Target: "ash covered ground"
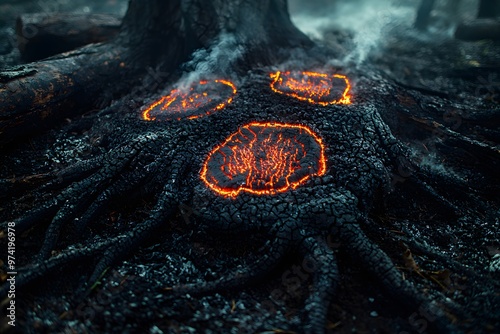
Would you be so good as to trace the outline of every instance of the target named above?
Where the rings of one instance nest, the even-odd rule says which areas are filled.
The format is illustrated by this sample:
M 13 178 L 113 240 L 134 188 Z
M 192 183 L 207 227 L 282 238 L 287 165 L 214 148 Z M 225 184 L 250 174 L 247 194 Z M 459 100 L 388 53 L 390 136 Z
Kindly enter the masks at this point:
M 388 19 L 393 16 L 404 18 L 412 10 L 402 0 L 401 5 L 377 12 L 381 30 L 376 45 L 368 43 L 374 36 L 363 39 L 347 26 L 326 24 L 310 33 L 336 55 L 331 66 L 340 66 L 353 82 L 353 105 L 376 98 L 379 111 L 396 136 L 412 148 L 416 157 L 434 169 L 453 172 L 491 187 L 483 208 L 471 208 L 471 213 L 453 219 L 440 213 L 440 207 L 421 192 L 404 189 L 406 183 L 404 170 L 394 180 L 395 191 L 382 198 L 370 215 L 373 223 L 366 232 L 422 290 L 432 295 L 442 293 L 455 300 L 466 309 L 471 318 L 459 320 L 461 330 L 474 333 L 497 332 L 500 328 L 499 284 L 500 225 L 499 216 L 498 177 L 484 180 L 484 175 L 498 175 L 498 160 L 491 160 L 491 165 L 485 167 L 480 155 L 465 160 L 450 143 L 450 134 L 425 131 L 411 117 L 444 123 L 456 133 L 498 148 L 498 125 L 500 93 L 500 44 L 489 41 L 464 42 L 454 39 L 449 32 L 453 24 L 436 16 L 430 33 L 424 34 L 413 31 L 410 25 Z M 92 261 L 54 271 L 51 277 L 32 285 L 18 296 L 18 324 L 16 332 L 151 332 L 257 333 L 278 330 L 301 333 L 305 314 L 303 307 L 313 280 L 300 269 L 303 259 L 292 253 L 262 282 L 244 289 L 202 297 L 173 298 L 163 289 L 175 284 L 219 277 L 232 267 L 252 261 L 265 241 L 261 236 L 244 236 L 243 240 L 206 235 L 189 228 L 190 213 L 188 207 L 131 257 L 110 269 L 93 293 L 75 304 L 71 297 L 91 272 Z M 333 333 L 384 333 L 425 332 L 430 318 L 416 306 L 413 312 L 402 311 L 396 302 L 341 248 L 334 248 L 337 254 L 342 278 L 329 313 L 329 331 Z M 107 135 L 120 128 L 112 114 L 91 113 L 67 120 L 56 128 L 27 142 L 12 145 L 1 152 L 1 178 L 45 172 L 82 160 L 105 151 Z M 146 219 L 155 200 L 138 196 L 133 202 L 114 203 L 107 212 L 91 225 L 86 240 L 96 242 L 127 231 L 133 224 Z M 483 286 L 462 274 L 458 275 L 442 261 L 428 257 L 415 246 L 410 248 L 418 265 L 428 271 L 450 270 L 450 277 L 425 278 L 412 271 L 400 243 L 401 237 L 408 238 L 466 266 L 490 284 Z M 249 73 L 242 81 L 239 99 L 231 108 L 256 108 L 274 103 L 268 85 L 270 68 L 262 68 Z M 19 264 L 28 264 L 40 249 L 46 225 L 42 225 L 17 238 Z M 11 220 L 32 207 L 30 199 L 13 204 L 7 201 L 0 206 L 0 221 Z M 14 48 L 3 46 L 3 65 L 13 65 L 20 62 Z M 33 4 L 4 1 L 0 10 L 28 11 Z M 79 236 L 63 235 L 58 248 L 62 250 L 84 241 Z M 299 113 L 316 108 L 290 101 L 285 107 Z M 136 118 L 139 111 L 130 106 L 124 120 Z M 274 300 L 269 296 L 276 288 L 285 292 L 280 300 Z M 284 282 L 291 276 L 300 278 L 298 286 L 291 287 Z M 3 36 L 12 35 L 11 21 L 5 21 Z M 451 201 L 461 196 L 451 189 L 445 194 Z M 100 10 L 88 4 L 76 10 Z M 3 240 L 0 260 L 4 258 L 5 244 Z M 496 118 L 485 117 L 492 111 L 496 112 Z M 300 28 L 301 15 L 296 15 L 296 21 Z M 383 96 L 387 91 L 398 96 Z M 488 170 L 481 175 L 474 170 Z M 124 10 L 117 1 L 118 11 Z

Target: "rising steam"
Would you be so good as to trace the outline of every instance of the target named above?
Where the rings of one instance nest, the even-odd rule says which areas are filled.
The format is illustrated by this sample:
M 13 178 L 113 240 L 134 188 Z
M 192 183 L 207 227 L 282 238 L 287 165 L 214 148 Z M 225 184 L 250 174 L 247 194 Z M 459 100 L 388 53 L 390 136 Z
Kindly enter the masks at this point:
M 370 0 L 348 1 L 326 1 L 316 0 L 312 1 L 308 8 L 304 8 L 301 1 L 293 0 L 289 2 L 293 22 L 305 33 L 315 40 L 324 42 L 329 33 L 342 31 L 349 33 L 350 47 L 344 54 L 344 58 L 340 62 L 351 64 L 360 65 L 366 60 L 367 56 L 379 46 L 388 32 L 397 27 L 410 26 L 414 19 L 416 1 L 410 2 L 403 0 Z
M 230 75 L 235 62 L 243 56 L 244 50 L 241 44 L 238 43 L 236 38 L 233 34 L 224 33 L 219 36 L 210 48 L 206 49 L 200 49 L 194 52 L 192 56 L 192 59 L 183 66 L 185 73 L 180 82 L 180 88 L 186 87 L 190 86 L 193 82 L 197 82 L 210 76 L 216 75 L 226 77 Z

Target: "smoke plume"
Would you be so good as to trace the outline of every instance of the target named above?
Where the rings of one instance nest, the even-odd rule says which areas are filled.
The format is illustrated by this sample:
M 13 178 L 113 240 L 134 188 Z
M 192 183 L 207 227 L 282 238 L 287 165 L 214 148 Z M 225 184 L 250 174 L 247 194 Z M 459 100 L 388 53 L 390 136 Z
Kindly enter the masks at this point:
M 413 23 L 417 2 L 404 0 L 368 0 L 336 1 L 312 0 L 306 8 L 299 0 L 290 0 L 290 9 L 293 21 L 301 30 L 313 39 L 320 42 L 331 42 L 331 37 L 335 36 L 339 44 L 338 47 L 344 49 L 344 56 L 340 63 L 359 65 L 363 63 L 371 52 L 380 46 L 389 31 L 399 27 L 409 27 Z
M 227 77 L 231 75 L 234 63 L 242 57 L 244 52 L 242 45 L 238 43 L 234 35 L 226 33 L 220 35 L 210 48 L 206 49 L 200 49 L 194 52 L 190 61 L 186 63 L 183 67 L 185 73 L 179 82 L 180 82 L 180 88 L 189 87 L 192 83 L 204 78 L 211 77 L 215 75 L 225 77 Z

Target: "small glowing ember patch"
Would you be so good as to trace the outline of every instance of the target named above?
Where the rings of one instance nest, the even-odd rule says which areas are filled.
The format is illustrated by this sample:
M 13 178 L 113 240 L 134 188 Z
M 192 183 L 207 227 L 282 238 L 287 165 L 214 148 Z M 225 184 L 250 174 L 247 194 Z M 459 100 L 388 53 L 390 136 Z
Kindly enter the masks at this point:
M 226 197 L 237 197 L 241 191 L 259 195 L 267 195 L 274 194 L 297 188 L 313 176 L 323 176 L 326 171 L 326 161 L 322 139 L 306 126 L 277 123 L 263 123 L 255 122 L 241 127 L 237 132 L 228 137 L 226 141 L 212 150 L 203 164 L 201 178 L 206 185 L 215 192 Z
M 278 71 L 270 75 L 273 80 L 270 86 L 273 91 L 277 93 L 287 95 L 303 101 L 307 101 L 313 104 L 318 104 L 324 106 L 332 104 L 351 104 L 351 97 L 349 94 L 351 86 L 347 77 L 339 74 L 331 75 L 323 73 L 301 71 L 294 71 L 282 72 Z
M 142 114 L 142 118 L 147 121 L 164 120 L 179 120 L 184 118 L 193 119 L 205 116 L 222 109 L 227 105 L 231 103 L 237 91 L 235 85 L 230 81 L 218 79 L 210 81 L 201 81 L 185 90 L 177 89 L 172 90 L 168 96 L 164 96 L 149 106 Z

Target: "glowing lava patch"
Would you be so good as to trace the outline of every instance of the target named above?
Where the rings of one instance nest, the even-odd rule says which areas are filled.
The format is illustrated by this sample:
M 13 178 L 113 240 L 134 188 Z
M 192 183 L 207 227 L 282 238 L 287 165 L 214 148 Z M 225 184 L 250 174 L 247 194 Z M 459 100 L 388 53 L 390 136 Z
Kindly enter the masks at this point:
M 209 115 L 216 111 L 220 110 L 232 102 L 237 90 L 234 84 L 226 80 L 219 79 L 208 81 L 204 80 L 197 83 L 184 90 L 180 89 L 173 89 L 168 96 L 163 96 L 148 107 L 142 114 L 142 118 L 147 121 L 166 120 L 179 120 L 184 118 L 193 119 Z
M 326 159 L 322 139 L 308 127 L 301 125 L 274 123 L 263 123 L 255 122 L 241 127 L 221 144 L 212 150 L 203 164 L 201 178 L 208 187 L 220 195 L 227 197 L 237 197 L 241 191 L 259 195 L 267 195 L 274 194 L 297 188 L 313 176 L 323 176 L 326 171 Z
M 351 104 L 350 87 L 350 82 L 346 76 L 338 74 L 330 75 L 323 73 L 300 71 L 294 71 L 282 72 L 278 71 L 270 75 L 273 80 L 270 86 L 273 91 L 277 93 L 293 97 L 300 100 L 324 106 L 332 104 Z

